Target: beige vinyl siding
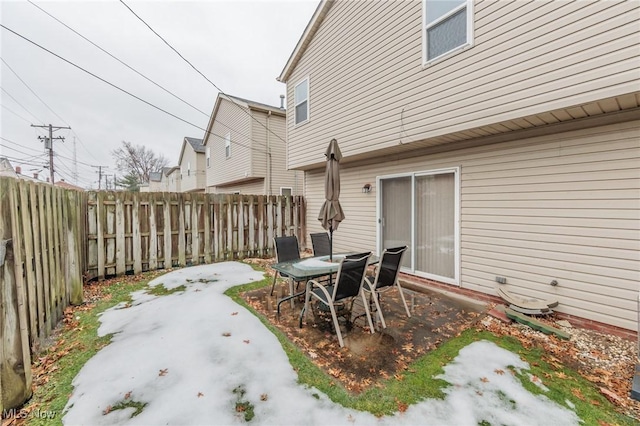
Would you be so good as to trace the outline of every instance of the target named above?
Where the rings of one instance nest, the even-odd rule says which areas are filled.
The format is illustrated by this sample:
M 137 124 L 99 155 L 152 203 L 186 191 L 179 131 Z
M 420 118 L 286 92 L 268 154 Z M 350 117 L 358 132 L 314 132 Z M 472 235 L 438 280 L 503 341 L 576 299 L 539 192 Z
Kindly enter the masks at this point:
M 239 192 L 240 194 L 261 195 L 265 194 L 264 180 L 257 180 L 255 181 L 247 182 L 228 185 L 221 187 L 216 187 L 214 193 L 234 193 Z
M 286 118 L 281 115 L 272 114 L 267 119 L 267 113 L 260 111 L 253 110 L 252 134 L 253 144 L 257 149 L 253 151 L 253 163 L 254 177 L 265 177 L 265 195 L 279 195 L 281 187 L 292 188 L 293 195 L 302 195 L 302 172 L 291 171 L 287 170 L 286 161 Z M 266 154 L 268 146 L 271 153 L 270 164 Z M 267 170 L 270 165 L 270 171 Z
M 280 187 L 292 188 L 292 195 L 303 195 L 303 179 L 304 175 L 302 171 L 287 170 L 286 135 L 286 117 L 272 116 L 270 119 L 270 128 L 278 137 L 270 134 L 270 143 L 272 147 L 272 161 L 271 190 L 273 195 L 280 195 Z
M 600 2 L 484 1 L 475 3 L 474 46 L 422 67 L 422 2 L 335 2 L 287 82 L 289 109 L 293 108 L 293 86 L 309 75 L 310 122 L 294 127 L 292 114 L 288 117 L 289 135 L 289 167 L 303 167 L 317 163 L 316 153 L 332 138 L 338 138 L 345 156 L 363 153 L 496 123 L 496 134 L 501 122 L 637 91 L 639 76 L 637 71 L 640 30 L 637 24 L 640 2 Z M 491 135 L 491 130 L 474 131 L 469 136 Z M 585 113 L 575 109 L 576 117 Z
M 375 250 L 377 226 L 376 209 L 376 176 L 454 167 L 460 167 L 461 287 L 495 295 L 495 276 L 506 276 L 508 289 L 526 297 L 558 298 L 558 311 L 633 330 L 637 329 L 637 295 L 640 278 L 640 135 L 640 120 L 623 123 L 399 160 L 389 156 L 383 163 L 360 166 L 342 165 L 341 203 L 347 217 L 335 233 L 336 250 Z M 323 169 L 306 172 L 306 184 L 308 233 L 322 230 L 316 217 L 323 200 Z M 366 182 L 374 185 L 370 194 L 363 194 L 360 189 Z M 560 283 L 556 288 L 548 284 L 555 279 Z
M 252 175 L 258 177 L 265 177 L 267 169 L 267 160 L 266 131 L 267 114 L 259 111 L 251 110 L 250 113 L 252 117 L 251 122 L 252 170 Z
M 207 186 L 215 186 L 242 179 L 252 175 L 251 150 L 249 149 L 251 141 L 251 119 L 246 109 L 227 100 L 223 98 L 212 127 L 212 134 L 208 136 L 206 145 L 211 148 L 211 166 L 207 170 Z M 225 136 L 231 132 L 231 157 L 226 159 L 225 148 Z
M 184 152 L 182 157 L 182 161 L 180 165 L 184 171 L 181 177 L 181 191 L 183 192 L 204 191 L 206 177 L 205 172 L 205 155 L 201 153 L 196 153 L 188 142 L 185 142 Z M 190 163 L 190 174 L 187 174 L 187 167 Z

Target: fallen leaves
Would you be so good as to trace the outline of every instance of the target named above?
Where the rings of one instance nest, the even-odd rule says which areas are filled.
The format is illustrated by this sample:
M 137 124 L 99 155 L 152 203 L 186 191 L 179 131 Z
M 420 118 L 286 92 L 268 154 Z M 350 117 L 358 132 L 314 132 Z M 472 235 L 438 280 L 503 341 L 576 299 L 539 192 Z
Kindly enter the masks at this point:
M 580 389 L 576 388 L 572 388 L 571 391 L 572 394 L 577 398 L 583 401 L 586 401 L 586 399 L 583 395 Z
M 494 372 L 498 375 L 503 375 L 505 374 L 504 370 L 500 369 L 495 369 Z
M 159 370 L 159 372 L 158 376 L 166 376 L 167 373 L 168 375 L 168 368 L 164 369 Z

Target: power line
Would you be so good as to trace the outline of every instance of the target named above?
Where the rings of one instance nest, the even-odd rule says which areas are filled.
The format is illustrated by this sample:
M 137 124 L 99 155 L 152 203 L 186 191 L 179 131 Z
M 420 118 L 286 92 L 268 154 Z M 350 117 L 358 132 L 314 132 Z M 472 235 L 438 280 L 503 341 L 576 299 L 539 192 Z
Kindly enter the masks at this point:
M 16 99 L 7 91 L 2 87 L 0 87 L 0 91 L 1 90 L 8 96 L 12 99 L 21 107 L 33 117 L 37 120 L 35 121 L 42 121 L 37 118 L 39 117 L 37 117 L 25 107 Z
M 152 107 L 185 123 L 193 126 L 197 128 L 202 129 L 198 126 L 147 101 L 131 93 L 83 68 L 38 44 L 14 31 L 0 23 L 0 27 L 4 28 L 12 33 L 58 58 L 71 65 L 109 85 L 116 89 L 121 91 L 130 96 Z
M 233 97 L 228 95 L 213 82 L 208 78 L 189 61 L 158 33 L 143 19 L 138 15 L 122 0 L 120 0 L 121 3 L 159 38 L 184 61 L 208 82 L 222 94 L 229 97 L 233 104 L 235 105 L 248 115 L 259 124 L 279 139 L 286 144 L 286 141 L 254 117 L 251 113 L 247 111 L 233 99 Z M 267 151 L 268 156 L 272 154 Z
M 32 155 L 32 154 L 24 152 L 8 146 L 0 144 L 0 146 L 20 153 L 24 155 Z M 3 137 L 0 137 L 0 139 L 18 146 L 22 146 L 22 145 L 16 142 L 10 140 Z
M 75 67 L 97 79 L 122 92 L 158 110 L 196 128 L 205 132 L 205 135 L 210 135 L 225 139 L 225 137 L 214 133 L 165 110 L 133 94 L 106 80 L 70 61 L 44 47 L 0 23 L 0 27 L 10 32 L 28 42 L 54 56 Z M 255 147 L 237 142 L 235 142 L 236 145 L 241 146 L 254 151 L 266 153 L 267 155 L 271 155 L 271 153 Z M 251 138 L 249 139 L 255 142 L 257 142 Z M 253 119 L 260 123 L 254 117 Z M 242 111 L 246 111 L 242 107 Z
M 7 67 L 31 92 L 39 101 L 43 104 L 57 117 L 65 124 L 68 126 L 70 125 L 58 114 L 41 98 L 37 94 L 17 73 L 5 60 L 4 58 L 0 58 Z M 98 161 L 84 144 L 81 139 L 76 133 L 74 129 L 71 130 L 78 139 L 83 147 L 92 157 Z
M 14 111 L 12 110 L 8 107 L 4 105 L 0 105 L 3 106 L 1 107 L 6 109 L 10 112 L 23 120 L 28 123 L 31 124 L 31 121 L 25 118 Z
M 97 48 L 134 72 L 170 95 L 199 112 L 208 117 L 209 115 L 175 94 L 138 71 L 123 61 L 118 58 L 72 28 L 34 3 L 30 0 L 28 2 L 58 22 L 62 25 Z
M 56 112 L 51 109 L 47 103 L 43 101 L 27 83 L 19 76 L 5 60 L 4 58 L 0 58 L 5 65 L 31 92 L 35 97 L 51 111 L 54 115 L 64 122 L 64 118 L 63 120 Z M 67 124 L 68 125 L 69 124 L 65 122 L 65 124 Z

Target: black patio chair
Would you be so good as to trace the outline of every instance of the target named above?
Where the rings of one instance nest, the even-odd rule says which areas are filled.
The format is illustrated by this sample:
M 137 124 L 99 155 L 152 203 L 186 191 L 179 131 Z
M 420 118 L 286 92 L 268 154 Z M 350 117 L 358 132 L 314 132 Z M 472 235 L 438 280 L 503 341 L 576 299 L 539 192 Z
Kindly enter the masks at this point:
M 321 232 L 319 233 L 314 233 L 310 234 L 310 236 L 312 241 L 313 253 L 314 256 L 321 256 L 330 255 L 331 253 L 330 243 L 329 236 L 326 232 Z
M 379 302 L 379 295 L 395 287 L 397 287 L 406 311 L 408 317 L 411 317 L 410 311 L 406 302 L 402 288 L 398 280 L 402 258 L 408 247 L 404 246 L 401 247 L 389 248 L 384 250 L 377 267 L 375 276 L 369 276 L 365 278 L 364 291 L 369 294 L 375 305 L 383 328 L 387 328 Z
M 365 273 L 371 252 L 367 252 L 346 256 L 342 261 L 339 267 L 335 281 L 332 285 L 325 285 L 315 280 L 310 280 L 307 284 L 305 296 L 305 301 L 304 314 L 308 315 L 310 302 L 312 298 L 329 308 L 340 346 L 344 346 L 342 335 L 336 312 L 336 308 L 338 304 L 351 302 L 351 307 L 356 297 L 361 296 L 363 301 L 371 333 L 375 333 L 366 297 L 363 288 Z M 350 307 L 348 311 L 350 316 Z
M 276 263 L 296 260 L 300 259 L 300 254 L 297 236 L 284 236 L 282 237 L 275 237 L 274 242 L 276 253 Z M 273 295 L 278 275 L 284 278 L 289 278 L 290 283 L 289 283 L 291 295 L 293 292 L 293 281 L 288 275 L 280 273 L 276 271 L 273 282 L 270 295 Z

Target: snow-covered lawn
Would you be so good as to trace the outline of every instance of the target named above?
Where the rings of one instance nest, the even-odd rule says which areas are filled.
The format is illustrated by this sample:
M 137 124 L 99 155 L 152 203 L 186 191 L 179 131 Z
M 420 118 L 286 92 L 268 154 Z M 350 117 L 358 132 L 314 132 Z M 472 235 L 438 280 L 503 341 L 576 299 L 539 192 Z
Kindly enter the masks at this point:
M 405 412 L 380 418 L 335 404 L 317 390 L 300 385 L 278 340 L 255 316 L 222 293 L 230 287 L 263 279 L 263 275 L 242 263 L 227 262 L 182 269 L 163 275 L 150 283 L 170 289 L 185 285 L 186 291 L 163 296 L 155 296 L 140 292 L 134 293 L 132 306 L 118 305 L 101 315 L 100 335 L 113 334 L 113 340 L 87 363 L 73 381 L 74 392 L 65 408 L 64 424 L 110 425 L 119 424 L 159 425 L 163 424 L 224 425 L 245 423 L 243 415 L 235 410 L 239 399 L 253 404 L 255 415 L 250 424 L 270 425 L 347 424 L 476 425 L 484 419 L 492 424 L 524 425 L 576 424 L 580 422 L 573 410 L 528 392 L 512 374 L 508 374 L 508 366 L 526 370 L 529 366 L 516 355 L 486 341 L 476 342 L 462 349 L 440 377 L 453 385 L 445 389 L 445 400 L 428 399 L 409 407 Z M 132 402 L 144 407 L 138 415 L 131 417 L 136 410 Z

